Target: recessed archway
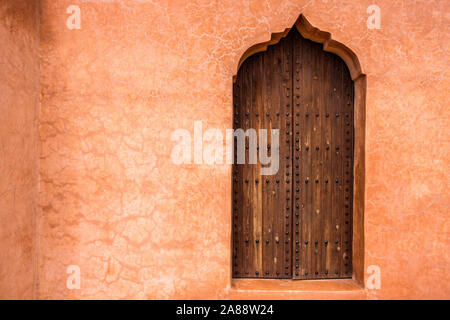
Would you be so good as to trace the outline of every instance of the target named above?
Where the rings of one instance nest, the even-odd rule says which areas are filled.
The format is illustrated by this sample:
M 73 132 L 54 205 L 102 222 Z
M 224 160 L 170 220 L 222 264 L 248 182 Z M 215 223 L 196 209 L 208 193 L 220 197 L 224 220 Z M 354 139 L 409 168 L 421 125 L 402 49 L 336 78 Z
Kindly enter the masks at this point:
M 362 71 L 359 61 L 355 54 L 346 46 L 332 39 L 330 33 L 322 31 L 312 26 L 303 15 L 300 15 L 293 27 L 295 27 L 301 35 L 304 38 L 323 45 L 323 50 L 337 55 L 344 61 L 347 67 L 354 84 L 354 94 L 353 101 L 354 105 L 353 124 L 354 129 L 353 160 L 353 199 L 352 203 L 353 215 L 352 226 L 353 232 L 352 255 L 353 265 L 352 276 L 359 284 L 363 284 L 364 272 L 364 182 L 364 148 L 365 126 L 365 110 L 366 78 Z M 250 57 L 260 52 L 266 51 L 269 46 L 276 44 L 288 35 L 292 28 L 288 28 L 284 32 L 272 34 L 271 38 L 269 41 L 252 46 L 244 53 L 238 63 L 237 70 Z M 236 81 L 236 75 L 232 80 Z

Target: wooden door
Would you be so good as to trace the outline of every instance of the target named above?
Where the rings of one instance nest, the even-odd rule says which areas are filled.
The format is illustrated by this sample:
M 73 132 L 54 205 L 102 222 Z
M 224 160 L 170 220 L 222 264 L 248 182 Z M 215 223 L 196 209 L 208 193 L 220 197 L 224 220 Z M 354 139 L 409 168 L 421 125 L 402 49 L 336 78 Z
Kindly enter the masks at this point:
M 249 139 L 246 140 L 246 164 L 233 164 L 233 276 L 237 278 L 275 278 L 308 279 L 343 278 L 352 276 L 353 121 L 353 83 L 346 65 L 338 56 L 321 50 L 323 45 L 304 39 L 294 27 L 285 38 L 265 51 L 251 56 L 240 66 L 233 88 L 234 129 L 268 129 L 279 129 L 279 171 L 273 175 L 261 175 L 261 165 L 259 161 L 255 164 L 248 164 Z M 271 152 L 277 151 L 270 148 L 271 141 L 269 136 L 267 149 Z

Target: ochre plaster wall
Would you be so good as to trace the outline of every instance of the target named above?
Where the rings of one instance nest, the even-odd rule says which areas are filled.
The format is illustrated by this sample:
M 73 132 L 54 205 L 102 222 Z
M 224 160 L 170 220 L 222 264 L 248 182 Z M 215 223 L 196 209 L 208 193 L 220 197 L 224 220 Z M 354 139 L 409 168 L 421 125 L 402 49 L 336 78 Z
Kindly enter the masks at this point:
M 38 208 L 38 118 L 39 96 L 39 55 L 38 8 L 36 2 L 21 0 L 1 0 L 0 5 L 0 298 L 29 299 L 34 298 L 35 268 L 35 250 L 36 230 L 35 219 Z
M 448 190 L 449 174 L 449 88 L 448 65 L 450 3 L 446 1 L 335 0 L 247 1 L 121 1 L 41 0 L 41 56 L 40 171 L 39 240 L 38 298 L 133 298 L 152 299 L 163 298 L 450 298 Z M 204 128 L 232 128 L 232 81 L 239 59 L 246 49 L 293 25 L 301 12 L 316 27 L 328 32 L 355 52 L 367 77 L 365 208 L 365 266 L 376 265 L 381 268 L 381 290 L 341 290 L 304 286 L 302 290 L 281 291 L 264 284 L 253 291 L 231 288 L 230 269 L 231 171 L 228 165 L 174 165 L 170 158 L 172 148 L 171 133 L 178 128 L 192 129 L 194 120 L 202 120 Z M 66 7 L 74 4 L 81 7 L 81 30 L 66 29 Z M 73 264 L 81 269 L 81 290 L 69 290 L 66 286 L 66 267 Z M 374 2 L 381 8 L 381 30 L 368 30 L 366 8 Z M 33 109 L 20 110 L 18 121 L 34 121 Z M 10 151 L 11 163 L 18 164 L 23 157 Z M 25 197 L 30 190 L 22 186 L 15 197 Z M 22 214 L 31 217 L 32 209 L 22 208 Z M 32 126 L 18 126 L 17 131 L 29 131 Z M 15 131 L 1 129 L 2 137 Z M 23 153 L 31 153 L 31 149 L 20 145 Z M 27 169 L 31 161 L 20 166 Z M 11 199 L 6 208 L 14 207 Z

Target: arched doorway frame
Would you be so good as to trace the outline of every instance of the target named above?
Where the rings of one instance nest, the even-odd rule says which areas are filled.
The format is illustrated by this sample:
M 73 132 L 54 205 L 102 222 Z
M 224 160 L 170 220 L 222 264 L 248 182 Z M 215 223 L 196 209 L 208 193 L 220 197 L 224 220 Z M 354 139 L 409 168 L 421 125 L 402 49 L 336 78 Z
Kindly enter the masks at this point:
M 352 79 L 354 83 L 354 137 L 353 198 L 353 258 L 353 278 L 360 286 L 364 286 L 364 207 L 365 185 L 365 115 L 366 93 L 366 76 L 363 72 L 359 60 L 354 52 L 348 47 L 332 38 L 331 33 L 321 30 L 311 25 L 304 15 L 301 13 L 294 25 L 303 37 L 312 41 L 323 44 L 323 50 L 338 55 L 346 64 L 348 68 Z M 288 34 L 291 28 L 287 28 L 283 32 L 277 33 L 273 33 L 270 40 L 262 43 L 255 44 L 246 50 L 239 60 L 233 80 L 233 83 L 236 78 L 237 72 L 244 61 L 249 57 L 259 52 L 266 51 L 269 46 L 277 43 Z M 230 248 L 232 247 L 231 238 L 230 236 Z M 232 263 L 230 254 L 230 267 Z

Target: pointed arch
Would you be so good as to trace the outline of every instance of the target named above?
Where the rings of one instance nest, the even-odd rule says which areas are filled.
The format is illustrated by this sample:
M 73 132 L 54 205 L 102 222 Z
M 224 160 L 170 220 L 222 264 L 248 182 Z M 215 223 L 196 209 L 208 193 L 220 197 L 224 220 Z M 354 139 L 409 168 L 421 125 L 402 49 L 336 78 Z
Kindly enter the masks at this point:
M 349 69 L 352 80 L 354 81 L 364 75 L 359 60 L 354 52 L 345 45 L 333 39 L 332 38 L 331 33 L 321 30 L 311 25 L 304 15 L 300 14 L 293 27 L 296 27 L 300 34 L 305 38 L 315 42 L 323 44 L 323 50 L 337 55 L 343 59 Z M 243 62 L 249 57 L 259 52 L 267 51 L 268 46 L 276 44 L 283 38 L 287 36 L 291 28 L 286 28 L 283 32 L 273 33 L 270 40 L 262 43 L 255 44 L 246 50 L 239 60 L 236 71 L 236 74 Z M 236 75 L 232 78 L 235 82 Z

